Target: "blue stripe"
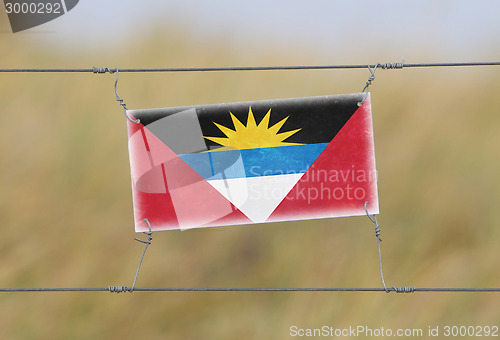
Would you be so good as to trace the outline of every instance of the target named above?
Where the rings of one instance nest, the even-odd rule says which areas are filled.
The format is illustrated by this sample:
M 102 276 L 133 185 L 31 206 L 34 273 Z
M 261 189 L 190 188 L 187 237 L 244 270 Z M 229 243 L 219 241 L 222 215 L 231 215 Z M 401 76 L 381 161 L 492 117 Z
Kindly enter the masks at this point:
M 326 147 L 329 143 L 320 143 L 290 146 L 223 151 L 217 151 L 202 153 L 184 154 L 179 156 L 205 179 L 209 180 L 227 178 L 240 178 L 278 175 L 294 173 L 304 173 L 311 165 Z

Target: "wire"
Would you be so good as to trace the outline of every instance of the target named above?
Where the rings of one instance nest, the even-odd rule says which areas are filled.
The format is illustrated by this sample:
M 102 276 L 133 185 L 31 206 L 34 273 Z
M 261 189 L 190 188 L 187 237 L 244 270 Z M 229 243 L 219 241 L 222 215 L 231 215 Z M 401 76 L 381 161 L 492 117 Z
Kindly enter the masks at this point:
M 140 291 L 145 292 L 386 292 L 385 288 L 173 288 L 136 288 L 132 291 L 136 292 Z M 126 286 L 121 290 L 116 290 L 113 286 L 105 288 L 0 288 L 0 292 L 71 292 L 131 292 Z M 420 292 L 424 293 L 435 292 L 462 292 L 500 292 L 500 288 L 419 288 L 411 287 L 411 291 L 395 291 L 398 293 L 409 293 Z
M 147 241 L 140 241 L 146 243 L 136 274 L 132 288 L 124 286 L 110 286 L 106 288 L 0 288 L 0 292 L 116 292 L 114 293 L 141 291 L 146 292 L 387 292 L 405 293 L 424 292 L 500 292 L 500 288 L 432 288 L 398 287 L 386 288 L 383 279 L 382 268 L 380 263 L 381 275 L 384 288 L 136 288 L 135 285 L 140 266 L 147 248 L 151 241 L 150 234 L 146 233 L 149 237 Z M 0 69 L 1 73 L 95 73 L 142 72 L 191 72 L 224 71 L 256 71 L 279 70 L 314 70 L 337 69 L 363 69 L 368 68 L 373 71 L 377 68 L 390 69 L 437 67 L 495 66 L 500 66 L 500 62 L 492 62 L 422 63 L 406 64 L 402 62 L 396 63 L 359 64 L 351 65 L 313 65 L 291 66 L 261 66 L 239 67 L 201 67 L 179 68 L 120 68 L 94 67 L 90 69 L 61 69 L 57 68 L 45 69 Z M 379 240 L 379 255 L 380 261 L 380 238 Z M 372 220 L 378 227 L 377 221 Z
M 140 260 L 137 268 L 132 287 L 132 288 L 128 291 L 133 292 L 137 281 L 138 276 L 144 257 L 149 245 L 150 245 L 153 238 L 152 237 L 152 232 L 151 225 L 148 219 L 146 217 L 143 221 L 147 223 L 149 231 L 147 232 L 143 232 L 147 237 L 146 241 L 136 238 L 134 238 L 135 240 L 145 244 L 145 248 L 144 249 Z M 121 289 L 125 288 L 125 290 L 128 290 L 126 286 Z M 111 291 L 112 287 L 108 287 Z
M 500 62 L 465 62 L 427 63 L 419 63 L 407 64 L 403 62 L 399 63 L 355 64 L 351 65 L 312 65 L 290 66 L 257 66 L 215 67 L 192 67 L 170 68 L 101 68 L 97 67 L 91 68 L 70 69 L 70 68 L 63 69 L 55 68 L 37 69 L 33 68 L 23 69 L 0 69 L 0 72 L 21 73 L 31 72 L 36 73 L 48 73 L 52 72 L 65 73 L 105 73 L 111 70 L 117 70 L 120 72 L 189 72 L 226 71 L 256 71 L 279 70 L 313 70 L 336 69 L 362 69 L 379 67 L 385 69 L 417 68 L 428 67 L 453 67 L 476 66 L 500 66 Z

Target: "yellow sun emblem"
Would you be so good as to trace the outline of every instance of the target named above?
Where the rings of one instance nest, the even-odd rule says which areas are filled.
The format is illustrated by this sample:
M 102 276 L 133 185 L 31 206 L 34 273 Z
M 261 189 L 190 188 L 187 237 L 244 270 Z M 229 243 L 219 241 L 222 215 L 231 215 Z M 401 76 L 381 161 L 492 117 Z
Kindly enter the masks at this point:
M 231 118 L 234 126 L 234 130 L 231 129 L 214 122 L 215 125 L 223 132 L 226 137 L 203 137 L 209 140 L 224 146 L 212 151 L 222 151 L 230 149 L 247 149 L 286 146 L 295 145 L 302 145 L 299 143 L 292 143 L 283 141 L 302 129 L 299 129 L 278 133 L 280 129 L 285 123 L 289 116 L 280 121 L 272 126 L 269 126 L 271 108 L 266 114 L 259 124 L 256 123 L 251 107 L 250 106 L 246 126 L 244 125 L 230 112 Z

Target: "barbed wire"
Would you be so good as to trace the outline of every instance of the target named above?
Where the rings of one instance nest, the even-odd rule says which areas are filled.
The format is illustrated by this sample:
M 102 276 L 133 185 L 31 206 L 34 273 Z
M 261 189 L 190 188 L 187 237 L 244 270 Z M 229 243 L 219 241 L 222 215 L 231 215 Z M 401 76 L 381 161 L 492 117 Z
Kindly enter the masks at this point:
M 221 292 L 382 292 L 387 293 L 386 288 L 193 288 L 177 288 L 173 287 L 161 288 L 146 288 L 134 287 L 133 292 Z M 124 286 L 112 286 L 105 288 L 0 288 L 0 293 L 3 292 L 112 292 L 116 293 L 127 292 L 132 292 L 130 289 Z M 428 288 L 406 287 L 399 287 L 399 289 L 388 289 L 397 293 L 414 293 L 418 292 L 422 293 L 439 292 L 468 293 L 466 292 L 500 292 L 500 288 Z
M 379 292 L 412 293 L 419 292 L 423 293 L 440 292 L 465 293 L 470 292 L 500 292 L 500 288 L 418 288 L 413 286 L 409 287 L 386 287 L 383 276 L 380 243 L 380 229 L 376 218 L 372 219 L 366 210 L 366 212 L 371 221 L 376 224 L 376 236 L 378 240 L 378 246 L 381 278 L 384 288 L 250 288 L 177 288 L 173 287 L 163 288 L 141 288 L 135 287 L 137 277 L 144 255 L 151 240 L 151 228 L 148 234 L 148 241 L 137 240 L 146 244 L 131 288 L 124 286 L 109 286 L 105 288 L 0 288 L 0 293 L 31 292 L 110 292 L 115 293 L 130 292 L 249 292 Z M 259 71 L 282 70 L 301 70 L 370 69 L 371 75 L 363 91 L 367 89 L 374 77 L 374 72 L 377 68 L 386 69 L 420 68 L 427 67 L 453 67 L 484 66 L 500 66 L 500 62 L 466 62 L 424 63 L 404 63 L 404 61 L 393 63 L 361 64 L 345 65 L 312 65 L 290 66 L 276 66 L 196 67 L 168 68 L 124 68 L 94 67 L 89 69 L 85 68 L 24 68 L 0 69 L 0 73 L 92 73 L 97 74 L 125 72 L 204 72 L 227 71 Z M 121 99 L 116 92 L 117 100 Z M 117 77 L 115 84 L 115 93 L 116 89 Z
M 12 68 L 10 69 L 6 68 L 0 69 L 0 72 L 21 73 L 42 73 L 46 72 L 69 73 L 113 73 L 117 70 L 121 72 L 202 72 L 229 71 L 259 71 L 282 70 L 317 70 L 340 69 L 362 69 L 378 67 L 384 69 L 418 68 L 429 67 L 456 67 L 479 66 L 500 66 L 500 62 L 452 62 L 430 63 L 411 63 L 398 62 L 394 63 L 357 64 L 329 65 L 307 65 L 285 66 L 243 66 L 221 67 L 189 67 L 167 68 L 127 68 L 105 67 L 81 68 Z

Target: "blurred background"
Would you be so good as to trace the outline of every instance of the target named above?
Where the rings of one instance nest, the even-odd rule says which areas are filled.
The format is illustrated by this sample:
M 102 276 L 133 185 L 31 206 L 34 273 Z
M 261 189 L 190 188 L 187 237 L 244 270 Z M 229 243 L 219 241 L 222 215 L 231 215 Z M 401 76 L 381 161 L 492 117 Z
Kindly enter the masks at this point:
M 13 34 L 2 6 L 0 16 L 0 68 L 182 67 L 353 64 L 373 64 L 379 62 L 445 62 L 500 61 L 499 1 L 450 1 L 334 1 L 112 1 L 82 0 L 70 13 L 37 28 Z M 113 95 L 114 75 L 2 73 L 0 77 L 0 229 L 0 287 L 106 287 L 110 285 L 131 285 L 143 247 L 134 234 L 125 118 Z M 378 70 L 371 89 L 380 200 L 384 272 L 387 286 L 446 287 L 500 287 L 500 229 L 498 223 L 500 157 L 498 153 L 500 118 L 499 67 L 456 67 L 394 70 Z M 304 328 L 364 326 L 375 328 L 423 328 L 450 325 L 500 325 L 499 293 L 418 293 L 401 295 L 380 293 L 129 293 L 119 294 L 101 293 L 0 293 L 0 337 L 4 339 L 234 339 L 290 339 L 289 326 Z M 359 217 L 155 233 L 140 271 L 137 287 L 381 287 L 374 225 L 365 217 Z M 289 71 L 120 74 L 119 91 L 130 109 L 134 109 L 361 92 L 369 74 L 368 70 L 318 70 L 314 71 Z

